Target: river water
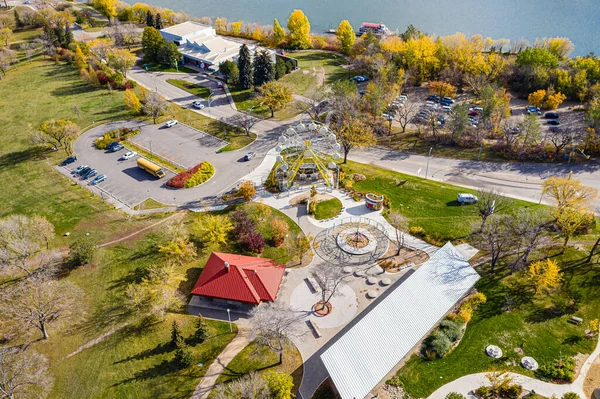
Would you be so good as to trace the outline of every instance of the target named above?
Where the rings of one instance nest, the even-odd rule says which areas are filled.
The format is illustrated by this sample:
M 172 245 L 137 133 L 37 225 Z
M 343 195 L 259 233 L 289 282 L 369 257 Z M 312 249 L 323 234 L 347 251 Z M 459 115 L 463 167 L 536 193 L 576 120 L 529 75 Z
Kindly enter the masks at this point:
M 356 29 L 364 22 L 385 23 L 391 31 L 403 31 L 410 23 L 424 32 L 442 35 L 452 34 L 460 31 L 468 35 L 479 34 L 497 39 L 502 38 L 514 40 L 523 38 L 531 42 L 540 37 L 568 37 L 575 45 L 574 55 L 584 55 L 590 52 L 600 53 L 600 0 L 380 0 L 296 0 L 292 2 L 282 0 L 141 0 L 147 3 L 185 12 L 194 16 L 226 17 L 228 21 L 239 20 L 271 25 L 275 16 L 284 27 L 290 14 L 294 9 L 302 9 L 309 18 L 312 32 L 321 32 L 337 26 L 342 19 L 348 19 Z

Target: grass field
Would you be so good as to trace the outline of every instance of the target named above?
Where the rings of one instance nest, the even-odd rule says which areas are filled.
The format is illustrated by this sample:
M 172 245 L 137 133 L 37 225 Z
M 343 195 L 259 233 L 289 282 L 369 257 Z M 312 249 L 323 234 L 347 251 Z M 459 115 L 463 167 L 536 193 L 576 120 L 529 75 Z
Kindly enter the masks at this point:
M 207 100 L 211 93 L 211 91 L 209 88 L 188 82 L 189 81 L 174 79 L 168 79 L 167 82 L 173 85 L 194 95 Z
M 152 198 L 148 198 L 133 208 L 135 210 L 144 210 L 159 209 L 165 207 L 166 205 L 157 201 Z
M 197 73 L 198 71 L 188 68 L 184 66 L 178 66 L 178 68 L 173 67 L 160 64 L 147 64 L 141 63 L 140 66 L 144 68 L 148 71 L 155 72 L 167 72 L 174 73 L 172 72 L 178 73 L 176 72 L 183 73 Z
M 264 373 L 268 371 L 272 371 L 289 374 L 294 378 L 294 387 L 292 391 L 295 393 L 299 388 L 303 373 L 302 364 L 303 363 L 301 355 L 297 348 L 290 342 L 284 351 L 283 362 L 279 365 L 279 355 L 267 348 L 263 347 L 258 347 L 253 341 L 235 357 L 228 364 L 225 372 L 221 374 L 217 380 L 217 384 L 224 383 L 240 377 L 251 372 L 256 371 L 260 373 Z
M 315 219 L 319 220 L 328 219 L 336 216 L 340 213 L 342 208 L 342 204 L 340 200 L 336 198 L 326 200 L 317 202 L 315 207 L 315 211 L 314 215 Z
M 428 240 L 442 244 L 449 240 L 457 240 L 464 239 L 471 231 L 471 224 L 480 220 L 473 206 L 460 206 L 456 200 L 458 193 L 474 193 L 476 191 L 447 184 L 424 179 L 349 161 L 347 165 L 342 165 L 342 169 L 348 173 L 359 173 L 365 175 L 366 179 L 352 184 L 355 190 L 365 193 L 383 194 L 390 202 L 391 209 L 398 211 L 409 218 L 410 226 L 419 226 L 423 228 L 428 236 Z M 539 205 L 524 201 L 511 199 L 512 204 L 510 208 L 515 210 L 522 207 L 538 207 Z
M 233 86 L 229 86 L 231 96 L 235 103 L 238 110 L 250 112 L 260 117 L 266 118 L 270 118 L 271 113 L 267 106 L 261 104 L 262 103 L 255 99 L 256 95 L 253 88 L 245 90 L 243 90 Z M 274 113 L 274 119 L 281 120 L 289 119 L 294 117 L 302 112 L 302 111 L 294 100 L 284 108 Z
M 415 354 L 399 372 L 398 376 L 408 393 L 413 397 L 426 397 L 442 385 L 464 375 L 491 370 L 508 370 L 532 376 L 534 374 L 519 366 L 521 356 L 514 349 L 521 348 L 526 356 L 533 356 L 542 366 L 560 357 L 573 356 L 579 353 L 591 353 L 597 344 L 597 338 L 586 337 L 584 332 L 590 320 L 598 317 L 600 310 L 600 299 L 597 294 L 600 287 L 600 264 L 598 260 L 589 264 L 584 263 L 587 253 L 570 247 L 563 255 L 558 255 L 556 250 L 536 254 L 540 256 L 550 256 L 557 260 L 564 274 L 562 286 L 548 294 L 535 294 L 534 288 L 521 273 L 510 275 L 506 267 L 501 266 L 494 276 L 488 273 L 489 267 L 485 265 L 477 270 L 483 276 L 476 288 L 487 296 L 487 302 L 476 311 L 472 320 L 468 325 L 464 337 L 455 350 L 442 359 L 426 361 Z M 484 348 L 490 344 L 498 345 L 504 351 L 504 357 L 497 360 L 485 355 Z M 559 308 L 570 302 L 577 297 L 576 306 L 568 307 L 565 315 L 560 315 L 550 311 L 553 306 Z M 572 315 L 583 317 L 584 323 L 578 326 L 567 322 Z M 508 299 L 513 303 L 510 312 L 504 311 Z
M 349 79 L 348 70 L 342 67 L 348 63 L 343 57 L 333 53 L 314 51 L 301 51 L 287 54 L 289 56 L 298 60 L 298 65 L 300 69 L 289 74 L 280 79 L 280 82 L 289 85 L 294 89 L 294 93 L 302 96 L 309 97 L 317 91 L 321 90 L 322 86 L 331 84 L 341 79 Z
M 215 119 L 212 119 L 174 104 L 170 104 L 164 116 L 160 118 L 158 123 L 164 122 L 171 119 L 175 119 L 181 122 L 212 135 L 230 143 L 218 151 L 220 152 L 233 151 L 245 147 L 254 141 L 257 136 L 253 133 L 247 135 L 240 129 Z

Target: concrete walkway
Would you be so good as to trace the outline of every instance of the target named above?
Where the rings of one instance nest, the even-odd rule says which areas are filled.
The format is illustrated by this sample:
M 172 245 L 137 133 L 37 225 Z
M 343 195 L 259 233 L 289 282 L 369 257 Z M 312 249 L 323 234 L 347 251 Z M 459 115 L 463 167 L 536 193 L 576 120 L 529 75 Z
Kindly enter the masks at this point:
M 595 359 L 600 355 L 600 341 L 594 351 L 586 360 L 582 366 L 578 376 L 573 383 L 560 385 L 545 382 L 516 373 L 507 373 L 513 380 L 513 382 L 520 384 L 525 390 L 530 391 L 535 390 L 536 393 L 549 398 L 553 395 L 560 397 L 568 392 L 576 392 L 581 398 L 585 398 L 583 387 L 586 375 Z M 489 385 L 489 381 L 486 377 L 486 373 L 477 373 L 461 377 L 441 387 L 428 397 L 431 399 L 443 399 L 451 392 L 457 392 L 469 397 L 469 393 L 483 385 Z
M 230 342 L 209 367 L 206 373 L 196 388 L 190 399 L 207 399 L 215 384 L 218 378 L 225 369 L 228 363 L 243 349 L 249 344 L 249 330 L 248 326 L 238 324 L 238 333 L 234 339 Z

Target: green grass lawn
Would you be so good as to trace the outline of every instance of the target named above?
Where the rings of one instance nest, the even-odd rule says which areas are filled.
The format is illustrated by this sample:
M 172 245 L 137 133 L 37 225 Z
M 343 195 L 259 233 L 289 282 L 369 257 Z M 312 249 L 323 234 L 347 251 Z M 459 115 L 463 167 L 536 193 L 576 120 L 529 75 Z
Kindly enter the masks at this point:
M 217 379 L 217 384 L 224 383 L 240 377 L 254 371 L 261 373 L 272 371 L 289 374 L 294 378 L 294 384 L 293 393 L 297 392 L 302 378 L 303 369 L 302 368 L 303 361 L 299 351 L 292 343 L 288 343 L 284 351 L 283 362 L 279 365 L 279 355 L 267 348 L 263 347 L 258 347 L 253 341 L 231 360 L 226 369 Z
M 210 118 L 171 103 L 164 116 L 159 119 L 158 124 L 171 119 L 174 119 L 228 142 L 226 146 L 219 150 L 221 152 L 237 150 L 246 146 L 253 142 L 257 136 L 253 133 L 247 135 L 240 129 L 215 119 Z
M 319 220 L 328 219 L 336 216 L 340 213 L 342 208 L 342 204 L 340 200 L 336 198 L 326 200 L 317 202 L 315 207 L 315 211 L 314 215 L 315 219 Z
M 159 209 L 165 207 L 166 205 L 161 203 L 157 201 L 152 198 L 148 198 L 133 208 L 135 210 L 144 210 Z
M 460 206 L 456 200 L 458 193 L 474 193 L 476 191 L 448 184 L 437 182 L 403 174 L 363 164 L 348 161 L 342 168 L 346 173 L 359 173 L 365 175 L 367 179 L 353 183 L 353 188 L 360 192 L 382 194 L 390 201 L 390 205 L 393 210 L 397 210 L 408 218 L 410 226 L 419 226 L 424 229 L 428 240 L 435 243 L 442 244 L 449 240 L 457 240 L 464 239 L 471 231 L 471 224 L 480 220 L 474 206 Z M 509 209 L 514 210 L 523 207 L 538 207 L 539 205 L 524 201 L 509 199 L 512 203 Z
M 55 171 L 53 167 L 66 157 L 64 151 L 52 152 L 39 148 L 32 148 L 29 144 L 29 136 L 47 119 L 69 119 L 83 128 L 94 122 L 103 122 L 130 117 L 123 104 L 123 93 L 115 90 L 111 95 L 105 90 L 92 90 L 82 82 L 76 70 L 62 63 L 58 64 L 38 58 L 34 62 L 20 65 L 18 70 L 10 70 L 0 86 L 0 98 L 10 99 L 10 105 L 0 114 L 0 124 L 4 127 L 0 132 L 0 179 L 2 186 L 0 201 L 3 205 L 0 211 L 0 216 L 12 213 L 36 214 L 47 217 L 55 226 L 58 235 L 77 228 L 84 219 L 88 229 L 95 224 L 87 222 L 100 219 L 105 228 L 123 218 L 101 199 Z M 80 111 L 78 116 L 74 109 L 76 105 Z
M 211 91 L 209 88 L 189 82 L 184 80 L 172 79 L 168 79 L 167 82 L 173 85 L 194 95 L 207 100 L 211 93 Z
M 562 286 L 548 294 L 535 294 L 534 289 L 522 274 L 510 275 L 506 267 L 501 266 L 495 276 L 488 273 L 489 267 L 485 265 L 477 271 L 483 276 L 476 288 L 487 296 L 487 302 L 476 311 L 472 320 L 468 325 L 464 337 L 455 350 L 442 359 L 426 361 L 415 354 L 399 372 L 398 376 L 408 393 L 414 397 L 426 397 L 439 387 L 463 375 L 491 370 L 509 370 L 531 376 L 535 375 L 519 366 L 521 355 L 515 352 L 515 348 L 522 348 L 525 356 L 532 356 L 542 365 L 551 362 L 561 356 L 573 356 L 579 353 L 591 353 L 596 346 L 597 338 L 592 339 L 585 336 L 584 332 L 590 320 L 598 317 L 600 310 L 600 299 L 597 294 L 600 289 L 600 263 L 584 264 L 587 253 L 569 247 L 564 255 L 557 255 L 557 250 L 549 250 L 549 255 L 558 261 L 564 274 Z M 580 297 L 577 308 L 569 311 L 563 315 L 557 315 L 549 311 L 549 307 L 568 302 L 576 296 Z M 504 351 L 504 357 L 496 360 L 486 355 L 483 349 L 490 344 L 498 345 Z M 578 326 L 567 322 L 572 315 L 583 317 L 584 323 Z M 509 313 L 503 310 L 508 297 L 513 304 Z
M 288 54 L 289 56 L 298 60 L 298 65 L 300 69 L 281 78 L 280 82 L 291 86 L 296 94 L 308 97 L 317 91 L 321 90 L 321 86 L 331 84 L 341 79 L 349 79 L 348 71 L 341 66 L 348 64 L 343 57 L 333 53 L 313 51 L 302 51 Z
M 244 90 L 238 88 L 230 85 L 229 87 L 231 96 L 235 103 L 238 110 L 250 112 L 260 117 L 266 118 L 270 118 L 271 114 L 269 108 L 255 99 L 256 95 L 253 88 Z M 274 113 L 274 119 L 281 120 L 292 118 L 303 112 L 295 101 L 293 101 L 284 108 Z
M 151 64 L 141 63 L 140 66 L 144 68 L 148 71 L 155 72 L 167 72 L 192 73 L 196 73 L 199 71 L 183 66 L 179 66 L 176 68 L 172 66 L 168 66 L 160 64 Z
M 28 29 L 18 30 L 14 32 L 11 41 L 31 41 L 42 34 L 42 28 L 37 28 L 33 29 Z

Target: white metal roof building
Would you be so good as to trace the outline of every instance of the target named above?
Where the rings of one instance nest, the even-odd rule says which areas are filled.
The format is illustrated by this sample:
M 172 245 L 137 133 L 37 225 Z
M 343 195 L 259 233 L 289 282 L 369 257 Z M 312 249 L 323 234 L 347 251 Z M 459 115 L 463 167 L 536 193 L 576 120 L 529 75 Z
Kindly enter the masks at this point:
M 459 253 L 451 243 L 447 243 L 403 283 L 398 286 L 351 328 L 326 350 L 320 356 L 342 399 L 360 399 L 365 397 L 422 339 L 452 308 L 463 297 L 468 293 L 480 277 L 477 273 Z

